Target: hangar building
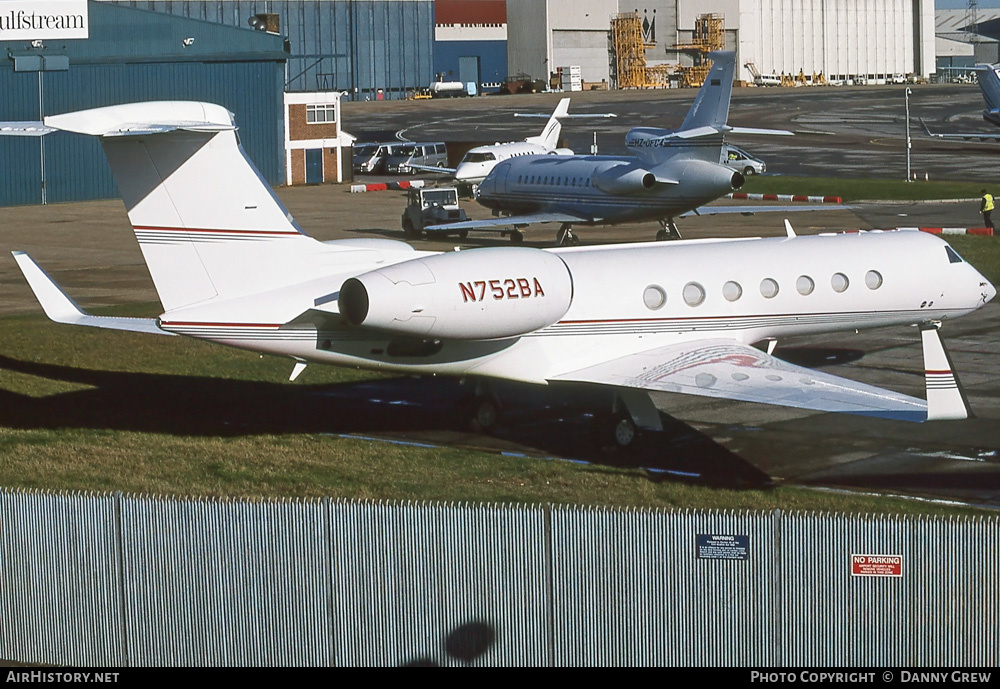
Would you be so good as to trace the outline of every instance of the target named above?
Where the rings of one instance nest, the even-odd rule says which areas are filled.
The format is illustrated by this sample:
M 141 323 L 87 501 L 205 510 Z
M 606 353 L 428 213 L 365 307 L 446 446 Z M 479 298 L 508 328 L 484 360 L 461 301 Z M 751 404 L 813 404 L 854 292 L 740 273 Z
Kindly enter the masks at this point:
M 284 181 L 282 94 L 287 56 L 281 36 L 97 2 L 88 2 L 89 38 L 34 41 L 0 41 L 7 60 L 0 60 L 0 121 L 39 120 L 46 115 L 140 100 L 203 100 L 221 104 L 238 115 L 241 141 L 265 178 L 274 185 Z M 42 137 L 0 137 L 0 159 L 4 164 L 4 174 L 0 176 L 0 206 L 19 205 L 116 197 L 117 191 L 97 140 L 61 132 Z
M 646 64 L 689 64 L 697 58 L 691 48 L 676 50 L 676 46 L 691 46 L 701 15 L 721 15 L 725 28 L 724 47 L 738 51 L 739 80 L 754 81 L 749 62 L 762 74 L 824 74 L 829 79 L 860 79 L 875 80 L 899 73 L 928 77 L 935 69 L 935 24 L 933 0 L 692 0 L 507 0 L 509 70 L 547 79 L 555 66 L 580 65 L 584 82 L 594 82 L 612 78 L 607 38 L 612 15 L 637 11 L 641 21 Z
M 275 15 L 279 22 L 278 32 L 289 41 L 289 57 L 285 85 L 287 91 L 348 91 L 348 98 L 354 100 L 403 98 L 415 89 L 429 86 L 434 76 L 434 0 L 270 0 L 266 2 L 248 0 L 104 0 L 115 3 L 247 29 L 251 18 L 260 13 Z

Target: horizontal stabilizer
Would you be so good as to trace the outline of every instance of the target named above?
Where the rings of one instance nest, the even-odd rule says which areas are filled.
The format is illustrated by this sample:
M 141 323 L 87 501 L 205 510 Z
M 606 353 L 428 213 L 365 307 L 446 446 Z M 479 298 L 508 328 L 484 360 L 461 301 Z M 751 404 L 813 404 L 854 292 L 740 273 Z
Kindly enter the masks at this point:
M 93 316 L 83 311 L 25 252 L 13 251 L 13 256 L 48 318 L 57 323 L 95 327 L 117 330 L 165 335 L 174 335 L 159 328 L 156 319 Z
M 757 128 L 735 127 L 726 127 L 726 132 L 730 133 L 739 134 L 764 135 L 794 136 L 794 132 L 787 130 Z
M 133 136 L 168 133 L 175 131 L 217 132 L 235 130 L 231 114 L 221 106 L 206 103 L 183 101 L 155 101 L 105 107 L 50 116 L 44 119 L 44 125 L 58 130 L 101 137 Z
M 714 339 L 666 346 L 612 360 L 576 371 L 556 376 L 555 380 L 585 382 L 769 404 L 828 412 L 850 413 L 919 422 L 925 420 L 927 405 L 920 399 L 788 363 L 750 346 L 730 340 Z
M 0 122 L 0 136 L 19 136 L 40 137 L 58 130 L 45 126 L 43 122 L 39 121 L 7 121 L 5 122 Z

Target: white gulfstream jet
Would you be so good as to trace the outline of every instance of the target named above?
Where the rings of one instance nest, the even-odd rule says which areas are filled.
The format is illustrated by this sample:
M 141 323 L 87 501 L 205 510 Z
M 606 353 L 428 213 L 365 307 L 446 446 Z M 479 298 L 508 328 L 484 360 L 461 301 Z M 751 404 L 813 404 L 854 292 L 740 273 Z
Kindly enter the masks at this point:
M 871 232 L 731 240 L 680 240 L 668 243 L 543 249 L 498 247 L 439 253 L 416 251 L 405 243 L 379 239 L 320 242 L 304 235 L 261 178 L 240 147 L 231 114 L 220 106 L 188 102 L 158 102 L 107 107 L 45 118 L 47 128 L 100 137 L 164 310 L 156 320 L 101 317 L 83 313 L 26 254 L 15 252 L 17 262 L 49 317 L 62 323 L 188 336 L 291 359 L 294 377 L 310 362 L 424 374 L 466 375 L 482 382 L 485 391 L 491 378 L 545 384 L 561 381 L 588 382 L 614 392 L 615 436 L 624 445 L 638 427 L 659 429 L 660 418 L 648 395 L 653 390 L 910 420 L 963 418 L 969 413 L 937 333 L 940 322 L 972 312 L 994 297 L 995 287 L 940 239 L 920 232 Z M 927 378 L 927 401 L 784 362 L 753 345 L 792 336 L 888 326 L 917 325 L 922 330 Z M 485 394 L 476 409 L 488 409 L 491 395 Z
M 498 143 L 474 147 L 467 152 L 456 168 L 449 168 L 414 165 L 410 167 L 423 171 L 452 175 L 459 186 L 476 187 L 499 162 L 515 157 L 530 155 L 573 155 L 573 150 L 557 147 L 561 130 L 561 120 L 570 117 L 567 113 L 571 98 L 562 98 L 540 134 L 517 142 Z

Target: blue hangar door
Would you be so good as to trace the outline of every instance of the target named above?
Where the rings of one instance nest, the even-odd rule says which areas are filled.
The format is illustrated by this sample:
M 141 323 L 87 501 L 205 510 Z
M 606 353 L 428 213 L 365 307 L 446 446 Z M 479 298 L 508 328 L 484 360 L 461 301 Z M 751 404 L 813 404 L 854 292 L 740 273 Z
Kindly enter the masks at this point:
M 319 184 L 323 182 L 323 148 L 317 149 L 305 149 L 306 175 L 306 184 Z

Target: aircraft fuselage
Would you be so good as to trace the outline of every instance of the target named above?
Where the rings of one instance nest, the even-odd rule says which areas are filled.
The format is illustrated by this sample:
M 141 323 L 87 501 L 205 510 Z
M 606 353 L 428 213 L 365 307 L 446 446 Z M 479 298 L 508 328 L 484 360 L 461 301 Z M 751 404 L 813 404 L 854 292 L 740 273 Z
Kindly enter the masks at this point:
M 536 212 L 558 212 L 580 218 L 579 224 L 612 224 L 644 220 L 661 220 L 692 210 L 732 191 L 742 185 L 742 176 L 719 164 L 697 159 L 673 158 L 667 171 L 646 165 L 641 159 L 627 156 L 531 156 L 499 163 L 479 186 L 477 200 L 484 206 L 505 214 L 524 214 Z
M 727 338 L 744 344 L 774 338 L 939 321 L 962 316 L 989 301 L 996 293 L 988 281 L 938 238 L 918 232 L 877 232 L 739 240 L 702 240 L 545 250 L 502 247 L 436 254 L 408 253 L 404 260 L 387 267 L 385 260 L 345 275 L 320 278 L 245 302 L 261 318 L 248 325 L 237 303 L 231 308 L 224 302 L 165 313 L 160 320 L 164 330 L 234 346 L 323 363 L 412 372 L 492 376 L 537 382 L 596 363 L 688 339 Z M 344 299 L 351 281 L 363 283 L 364 325 L 347 323 Z M 317 294 L 339 294 L 341 305 L 319 306 L 321 318 L 291 327 L 289 321 L 318 304 Z

